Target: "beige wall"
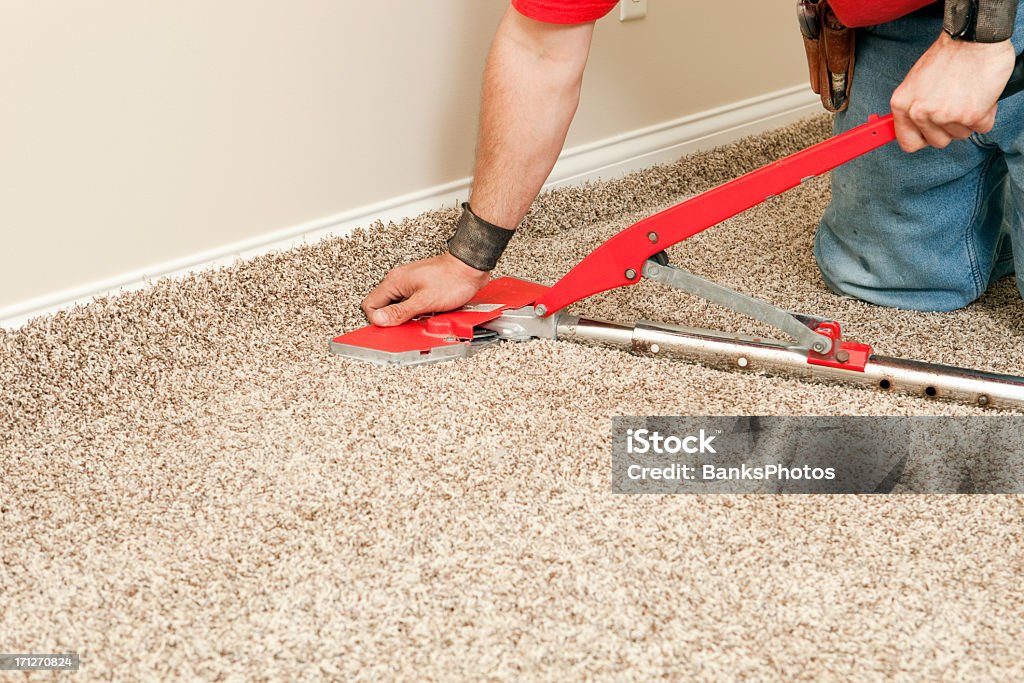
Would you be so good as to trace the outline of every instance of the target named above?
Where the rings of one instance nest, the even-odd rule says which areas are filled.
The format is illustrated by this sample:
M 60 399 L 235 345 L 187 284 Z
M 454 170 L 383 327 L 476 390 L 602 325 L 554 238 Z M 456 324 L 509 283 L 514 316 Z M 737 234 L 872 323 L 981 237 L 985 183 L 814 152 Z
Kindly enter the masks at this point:
M 466 176 L 471 168 L 481 67 L 491 35 L 506 5 L 505 0 L 215 0 L 95 0 L 0 0 L 0 307 L 269 232 Z M 651 0 L 648 19 L 622 24 L 614 13 L 599 24 L 580 113 L 569 137 L 571 146 L 800 83 L 805 75 L 790 2 L 747 0 L 730 3 Z

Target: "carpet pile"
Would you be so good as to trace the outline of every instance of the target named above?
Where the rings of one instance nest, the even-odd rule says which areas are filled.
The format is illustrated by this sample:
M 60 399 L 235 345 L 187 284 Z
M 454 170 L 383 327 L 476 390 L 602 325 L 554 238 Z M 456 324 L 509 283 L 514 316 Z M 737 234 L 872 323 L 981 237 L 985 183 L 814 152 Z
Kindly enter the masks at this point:
M 1012 496 L 613 496 L 610 491 L 610 422 L 613 415 L 971 415 L 982 410 L 918 398 L 740 374 L 553 341 L 501 345 L 458 362 L 398 371 L 345 361 L 327 354 L 328 337 L 364 324 L 358 302 L 393 265 L 438 252 L 457 215 L 444 210 L 95 301 L 0 334 L 0 644 L 4 652 L 80 652 L 82 680 L 680 679 L 707 680 L 1021 680 L 1024 676 L 1024 499 Z M 977 304 L 950 314 L 890 311 L 834 295 L 822 284 L 811 254 L 813 231 L 830 193 L 823 176 L 671 249 L 674 263 L 787 308 L 841 320 L 848 337 L 872 343 L 880 353 L 1024 374 L 1024 307 L 1011 278 L 996 283 Z M 617 180 L 549 192 L 538 200 L 496 273 L 550 283 L 606 238 L 644 216 L 828 136 L 829 119 L 819 117 Z M 593 297 L 576 309 L 594 318 L 655 320 L 757 333 L 757 326 L 683 295 L 643 283 Z

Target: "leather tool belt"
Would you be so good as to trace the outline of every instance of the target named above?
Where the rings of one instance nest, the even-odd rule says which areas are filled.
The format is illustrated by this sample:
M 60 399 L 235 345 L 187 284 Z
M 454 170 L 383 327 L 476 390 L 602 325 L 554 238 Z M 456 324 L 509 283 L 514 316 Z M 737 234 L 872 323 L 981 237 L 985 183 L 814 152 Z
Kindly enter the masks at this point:
M 826 0 L 798 0 L 798 15 L 808 62 L 811 90 L 820 95 L 823 106 L 830 112 L 844 111 L 848 104 L 853 84 L 855 43 L 855 30 L 845 26 L 839 21 Z

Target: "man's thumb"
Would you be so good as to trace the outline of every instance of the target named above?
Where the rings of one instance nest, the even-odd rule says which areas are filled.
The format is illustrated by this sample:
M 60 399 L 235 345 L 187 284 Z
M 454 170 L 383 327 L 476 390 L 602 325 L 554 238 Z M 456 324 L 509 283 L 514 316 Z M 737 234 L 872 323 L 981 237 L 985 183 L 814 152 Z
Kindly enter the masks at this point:
M 385 327 L 398 325 L 408 321 L 417 315 L 423 312 L 417 309 L 412 299 L 395 303 L 381 308 L 370 314 L 370 321 L 375 325 Z

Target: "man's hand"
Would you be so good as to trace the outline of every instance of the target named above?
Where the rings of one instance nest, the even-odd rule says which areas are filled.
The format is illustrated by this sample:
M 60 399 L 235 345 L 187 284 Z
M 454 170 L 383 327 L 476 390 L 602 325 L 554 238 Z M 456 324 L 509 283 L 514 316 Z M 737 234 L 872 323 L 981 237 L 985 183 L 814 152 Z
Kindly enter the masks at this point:
M 489 281 L 489 272 L 473 269 L 447 252 L 442 255 L 396 267 L 383 280 L 362 302 L 362 309 L 371 323 L 378 326 L 394 326 L 405 322 L 421 314 L 448 311 L 464 305 Z
M 918 61 L 892 96 L 891 103 L 898 143 L 904 151 L 913 152 L 928 146 L 944 148 L 954 139 L 968 138 L 973 132 L 986 133 L 993 129 L 998 100 L 1008 81 L 1014 66 L 1015 52 L 1009 40 L 997 43 L 980 43 L 954 40 L 945 32 Z

